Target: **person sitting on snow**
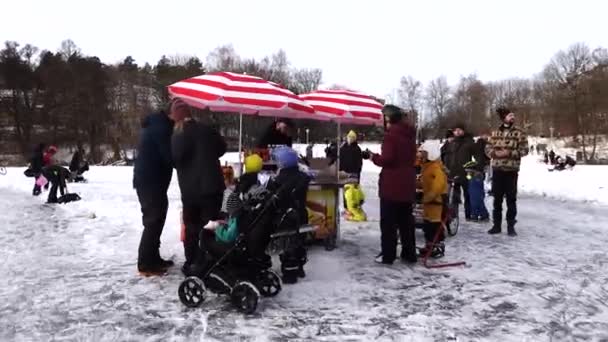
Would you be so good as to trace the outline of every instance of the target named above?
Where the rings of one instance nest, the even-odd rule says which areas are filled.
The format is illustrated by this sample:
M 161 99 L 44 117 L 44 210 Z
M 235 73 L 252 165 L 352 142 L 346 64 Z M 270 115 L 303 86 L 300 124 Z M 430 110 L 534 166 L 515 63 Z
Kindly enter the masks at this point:
M 363 191 L 361 189 L 359 184 L 345 184 L 344 198 L 346 209 L 345 218 L 349 221 L 359 222 L 363 222 L 367 220 L 366 214 L 362 208 L 365 198 Z
M 425 246 L 419 250 L 420 255 L 425 257 L 429 252 L 431 257 L 442 257 L 445 253 L 445 247 L 444 243 L 445 235 L 443 231 L 442 222 L 444 202 L 448 189 L 447 176 L 440 160 L 437 160 L 438 156 L 431 156 L 427 150 L 423 149 L 419 151 L 422 158 L 422 164 L 420 180 L 418 186 L 422 188 L 423 198 L 422 196 L 424 226 Z
M 564 158 L 560 157 L 562 156 L 557 156 L 556 158 L 556 162 L 554 168 L 549 171 L 562 171 L 567 169 L 571 169 L 576 165 L 576 161 L 572 158 L 568 156 Z

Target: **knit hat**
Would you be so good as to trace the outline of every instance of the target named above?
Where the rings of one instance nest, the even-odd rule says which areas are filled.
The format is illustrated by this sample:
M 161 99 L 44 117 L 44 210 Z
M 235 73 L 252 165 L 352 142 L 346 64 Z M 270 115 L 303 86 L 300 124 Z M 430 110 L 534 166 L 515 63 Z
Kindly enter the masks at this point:
M 404 115 L 402 109 L 394 105 L 385 105 L 382 110 L 382 114 L 386 117 L 391 124 L 393 124 L 397 123 L 401 121 Z
M 261 171 L 263 166 L 263 161 L 261 157 L 257 154 L 253 154 L 245 158 L 245 173 L 257 173 Z
M 501 120 L 501 121 L 504 120 L 507 115 L 511 113 L 511 109 L 510 111 L 507 107 L 501 106 L 496 109 L 496 113 L 497 113 Z
M 465 124 L 461 122 L 456 123 L 453 127 L 454 131 L 456 129 L 460 129 L 464 131 L 466 131 L 465 126 Z
M 273 158 L 281 169 L 286 168 L 294 167 L 298 166 L 298 156 L 297 152 L 292 149 L 288 147 L 283 146 L 276 148 L 272 151 Z

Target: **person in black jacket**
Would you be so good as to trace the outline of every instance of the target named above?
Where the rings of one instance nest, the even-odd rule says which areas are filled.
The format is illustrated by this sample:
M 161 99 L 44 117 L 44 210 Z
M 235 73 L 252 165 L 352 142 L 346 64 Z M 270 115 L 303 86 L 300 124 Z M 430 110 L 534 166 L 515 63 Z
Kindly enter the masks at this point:
M 77 182 L 81 182 L 85 181 L 83 176 L 84 172 L 88 171 L 89 167 L 88 163 L 84 160 L 83 155 L 84 157 L 84 151 L 80 148 L 78 148 L 73 155 L 69 166 L 69 170 L 71 173 L 70 177 L 71 181 Z
M 464 124 L 458 124 L 453 128 L 454 135 L 454 139 L 452 143 L 450 143 L 446 157 L 446 166 L 449 171 L 449 177 L 454 180 L 454 196 L 456 200 L 460 201 L 461 195 L 461 190 L 464 194 L 464 202 L 465 216 L 467 220 L 471 220 L 471 208 L 468 190 L 468 182 L 466 178 L 465 164 L 473 160 L 478 155 L 473 137 L 465 131 Z
M 446 140 L 443 144 L 440 149 L 440 158 L 443 164 L 447 166 L 447 158 L 450 146 L 454 139 L 454 134 L 452 129 L 450 129 L 446 131 Z
M 29 170 L 31 170 L 31 174 L 34 176 L 35 184 L 32 193 L 35 197 L 36 196 L 40 195 L 41 191 L 41 187 L 37 183 L 37 178 L 41 175 L 44 164 L 43 160 L 43 156 L 46 146 L 47 145 L 43 143 L 39 143 L 36 147 L 31 158 Z
M 172 177 L 173 167 L 171 156 L 170 141 L 173 128 L 173 123 L 165 112 L 161 111 L 147 116 L 142 123 L 136 159 L 134 165 L 133 185 L 136 191 L 141 207 L 142 214 L 143 230 L 139 246 L 138 257 L 138 270 L 144 275 L 160 275 L 173 265 L 173 261 L 161 259 L 159 252 L 160 238 L 165 223 L 168 205 L 167 191 Z
M 273 123 L 265 130 L 263 135 L 259 139 L 256 147 L 265 149 L 271 146 L 285 146 L 292 147 L 293 143 L 292 132 L 294 128 L 294 125 L 292 121 L 287 119 L 280 119 Z
M 350 131 L 347 136 L 346 144 L 343 144 L 340 150 L 340 170 L 357 177 L 357 179 L 359 178 L 362 170 L 363 159 L 362 155 L 362 151 L 357 142 L 357 135 L 354 131 Z
M 191 116 L 190 109 L 186 103 L 178 99 L 173 102 L 171 117 L 176 123 L 171 145 L 173 159 L 177 173 L 183 208 L 183 218 L 185 229 L 184 251 L 186 260 L 182 270 L 188 275 L 195 274 L 203 267 L 204 257 L 199 247 L 199 237 L 201 229 L 211 220 L 219 219 L 225 186 L 220 160 L 227 150 L 227 145 L 220 133 L 208 125 L 195 121 Z

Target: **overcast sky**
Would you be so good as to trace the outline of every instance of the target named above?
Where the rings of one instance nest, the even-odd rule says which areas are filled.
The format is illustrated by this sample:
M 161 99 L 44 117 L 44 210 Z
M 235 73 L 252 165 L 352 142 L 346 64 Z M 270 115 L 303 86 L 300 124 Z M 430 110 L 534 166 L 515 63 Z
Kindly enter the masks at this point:
M 131 54 L 139 64 L 154 63 L 164 54 L 195 54 L 204 61 L 209 51 L 220 45 L 231 43 L 241 56 L 259 58 L 284 48 L 293 67 L 321 67 L 326 85 L 337 83 L 384 98 L 398 85 L 400 77 L 409 74 L 425 82 L 442 74 L 447 75 L 449 83 L 455 83 L 461 75 L 476 73 L 483 81 L 514 77 L 528 77 L 540 71 L 554 53 L 577 41 L 586 42 L 592 48 L 599 46 L 608 47 L 608 1 L 521 0 L 420 0 L 416 1 L 396 0 L 349 0 L 213 0 L 132 1 L 126 0 L 82 1 L 56 0 L 1 0 L 0 40 L 15 40 L 21 43 L 31 43 L 43 49 L 57 50 L 62 40 L 70 38 L 87 54 L 99 56 L 105 63 L 113 63 Z

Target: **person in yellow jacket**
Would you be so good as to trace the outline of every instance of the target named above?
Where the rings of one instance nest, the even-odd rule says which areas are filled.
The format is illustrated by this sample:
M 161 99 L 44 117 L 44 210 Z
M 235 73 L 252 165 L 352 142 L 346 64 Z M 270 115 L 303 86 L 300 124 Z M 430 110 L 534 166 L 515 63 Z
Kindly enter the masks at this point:
M 345 218 L 350 221 L 359 222 L 363 222 L 367 220 L 366 214 L 362 208 L 365 198 L 363 191 L 361 189 L 359 184 L 346 184 L 345 187 L 344 197 L 346 206 Z
M 424 149 L 420 149 L 421 163 L 421 172 L 419 186 L 423 191 L 422 203 L 423 207 L 424 232 L 426 243 L 425 247 L 420 250 L 420 255 L 425 255 L 430 248 L 432 257 L 440 257 L 444 255 L 445 251 L 445 247 L 443 242 L 444 238 L 442 223 L 445 196 L 448 191 L 448 186 L 447 177 L 441 160 L 429 158 L 429 152 Z M 438 231 L 440 235 L 434 246 L 432 242 Z

